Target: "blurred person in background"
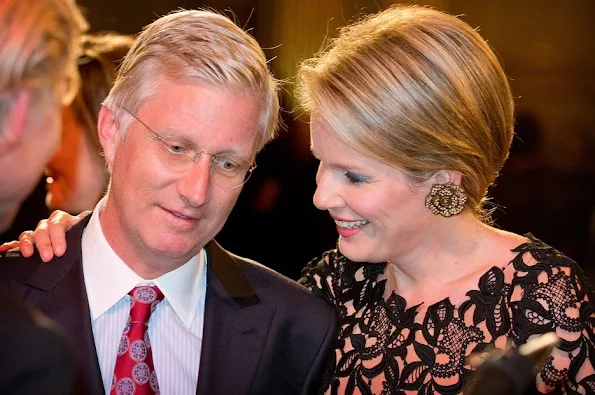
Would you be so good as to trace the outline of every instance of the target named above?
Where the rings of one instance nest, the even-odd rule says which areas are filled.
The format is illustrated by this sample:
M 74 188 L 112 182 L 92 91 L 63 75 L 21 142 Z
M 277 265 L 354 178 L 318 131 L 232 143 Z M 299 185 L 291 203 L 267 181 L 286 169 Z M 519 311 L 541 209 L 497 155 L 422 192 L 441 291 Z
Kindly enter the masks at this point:
M 82 55 L 78 60 L 78 68 L 82 83 L 71 105 L 62 108 L 62 142 L 56 153 L 49 163 L 46 171 L 47 177 L 47 189 L 46 204 L 50 210 L 60 209 L 72 213 L 78 213 L 85 210 L 92 210 L 105 192 L 109 177 L 97 131 L 98 116 L 103 101 L 107 96 L 116 76 L 116 69 L 134 42 L 134 37 L 112 33 L 86 34 L 82 39 Z
M 506 160 L 514 133 L 514 104 L 508 80 L 495 54 L 476 30 L 454 16 L 424 7 L 395 6 L 342 29 L 338 38 L 314 58 L 303 63 L 297 79 L 303 107 L 311 114 L 311 148 L 319 163 L 314 204 L 331 215 L 339 232 L 338 248 L 307 264 L 300 282 L 336 308 L 340 327 L 320 392 L 329 394 L 392 393 L 460 394 L 475 370 L 469 358 L 496 349 L 515 348 L 553 331 L 560 339 L 526 393 L 589 394 L 595 389 L 595 308 L 592 293 L 578 264 L 529 233 L 520 235 L 493 227 L 486 194 Z M 57 253 L 64 253 L 64 230 L 77 220 L 64 213 L 54 213 L 51 219 L 39 225 L 36 234 L 26 233 L 21 236 L 21 246 L 31 252 L 31 242 L 37 240 L 42 250 L 52 255 L 49 234 Z
M 47 163 L 57 149 L 60 139 L 60 107 L 69 103 L 77 89 L 79 80 L 76 68 L 76 60 L 79 54 L 78 38 L 87 25 L 72 0 L 2 0 L 0 5 L 0 236 L 11 224 L 22 202 L 32 190 Z M 0 346 L 2 353 L 0 360 L 0 394 L 69 394 L 73 389 L 74 370 L 73 362 L 66 340 L 54 324 L 39 314 L 24 307 L 6 289 L 0 289 Z

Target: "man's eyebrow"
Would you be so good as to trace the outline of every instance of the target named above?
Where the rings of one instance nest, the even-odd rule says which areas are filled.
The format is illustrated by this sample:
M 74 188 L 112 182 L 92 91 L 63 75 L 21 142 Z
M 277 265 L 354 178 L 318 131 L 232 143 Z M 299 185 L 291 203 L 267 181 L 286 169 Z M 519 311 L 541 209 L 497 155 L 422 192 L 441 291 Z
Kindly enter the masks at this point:
M 158 133 L 164 137 L 171 137 L 181 139 L 188 139 L 188 138 L 184 136 L 184 132 L 181 130 L 177 128 L 168 126 L 166 126 L 162 128 L 155 128 L 154 130 Z

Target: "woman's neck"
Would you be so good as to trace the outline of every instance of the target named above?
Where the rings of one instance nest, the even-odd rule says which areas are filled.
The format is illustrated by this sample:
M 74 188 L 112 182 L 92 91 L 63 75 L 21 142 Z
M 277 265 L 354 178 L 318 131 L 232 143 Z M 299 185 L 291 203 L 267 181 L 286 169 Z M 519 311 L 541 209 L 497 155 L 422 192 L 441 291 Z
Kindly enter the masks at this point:
M 387 293 L 394 291 L 400 295 L 412 295 L 414 300 L 426 294 L 442 294 L 441 290 L 478 271 L 478 262 L 482 261 L 481 257 L 489 250 L 486 246 L 489 236 L 490 227 L 482 223 L 470 213 L 463 213 L 459 216 L 448 218 L 438 218 L 435 224 L 421 236 L 417 238 L 416 245 L 407 255 L 391 261 L 387 266 Z

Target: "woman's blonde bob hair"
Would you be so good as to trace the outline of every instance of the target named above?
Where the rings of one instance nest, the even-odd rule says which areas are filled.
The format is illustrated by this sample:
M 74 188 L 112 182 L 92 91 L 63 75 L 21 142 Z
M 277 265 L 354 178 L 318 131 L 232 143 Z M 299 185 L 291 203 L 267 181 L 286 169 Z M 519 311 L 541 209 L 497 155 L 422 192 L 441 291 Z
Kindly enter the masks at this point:
M 340 138 L 359 152 L 405 171 L 414 183 L 425 181 L 439 170 L 450 170 L 462 174 L 462 186 L 468 195 L 466 206 L 484 221 L 489 221 L 489 214 L 484 208 L 486 193 L 507 158 L 513 135 L 514 111 L 513 99 L 507 78 L 496 56 L 482 37 L 470 26 L 456 17 L 427 7 L 397 5 L 342 29 L 338 38 L 319 54 L 303 63 L 298 74 L 298 96 L 304 108 L 323 122 Z

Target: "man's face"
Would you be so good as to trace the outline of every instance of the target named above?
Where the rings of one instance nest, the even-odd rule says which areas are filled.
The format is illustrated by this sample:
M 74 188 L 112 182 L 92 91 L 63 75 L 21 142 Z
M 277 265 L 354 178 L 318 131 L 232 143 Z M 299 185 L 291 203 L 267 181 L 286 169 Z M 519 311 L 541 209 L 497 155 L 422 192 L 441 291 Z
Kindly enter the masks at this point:
M 101 223 L 108 242 L 127 264 L 156 265 L 165 272 L 175 269 L 192 257 L 221 230 L 240 193 L 241 187 L 226 190 L 213 182 L 214 169 L 210 167 L 211 156 L 203 153 L 188 171 L 175 172 L 163 165 L 158 152 L 164 146 L 146 127 L 150 127 L 155 133 L 193 146 L 196 151 L 241 156 L 251 161 L 255 154 L 259 109 L 254 97 L 226 92 L 216 87 L 194 82 L 173 82 L 165 78 L 159 78 L 157 94 L 143 104 L 135 115 L 143 123 L 133 119 L 124 137 L 116 125 L 112 140 L 102 139 L 107 161 L 112 165 L 112 179 L 107 204 L 101 215 Z

